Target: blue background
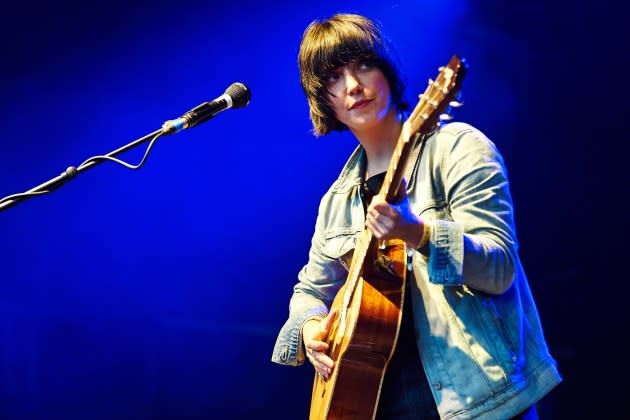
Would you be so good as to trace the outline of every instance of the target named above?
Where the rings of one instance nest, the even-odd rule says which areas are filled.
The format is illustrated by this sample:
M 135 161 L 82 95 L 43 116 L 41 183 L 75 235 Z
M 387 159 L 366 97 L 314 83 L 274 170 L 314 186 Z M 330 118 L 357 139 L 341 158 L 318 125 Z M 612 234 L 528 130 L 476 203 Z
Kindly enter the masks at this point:
M 346 133 L 312 138 L 307 105 L 299 84 L 296 57 L 302 32 L 309 22 L 341 11 L 363 13 L 380 21 L 396 47 L 406 75 L 410 103 L 455 51 L 467 59 L 470 66 L 464 89 L 465 106 L 455 116 L 483 130 L 498 146 L 506 160 L 510 176 L 522 256 L 553 353 L 566 380 L 544 400 L 540 410 L 548 419 L 613 415 L 620 410 L 621 388 L 616 385 L 627 372 L 623 335 L 627 328 L 627 257 L 621 254 L 628 235 L 622 125 L 628 117 L 621 42 L 628 16 L 614 4 L 461 0 L 400 1 L 232 2 L 98 1 L 25 2 L 3 6 L 0 52 L 0 197 L 29 189 L 94 155 L 107 153 L 160 127 L 163 122 L 221 94 L 234 80 L 246 83 L 254 93 L 249 107 L 225 112 L 199 127 L 159 140 L 141 171 L 130 171 L 110 162 L 86 172 L 56 192 L 29 200 L 0 214 L 0 417 L 79 419 L 148 418 L 307 418 L 312 368 L 290 369 L 269 362 L 276 335 L 286 318 L 291 289 L 306 258 L 319 200 L 357 143 Z M 141 147 L 123 156 L 135 164 L 144 153 Z

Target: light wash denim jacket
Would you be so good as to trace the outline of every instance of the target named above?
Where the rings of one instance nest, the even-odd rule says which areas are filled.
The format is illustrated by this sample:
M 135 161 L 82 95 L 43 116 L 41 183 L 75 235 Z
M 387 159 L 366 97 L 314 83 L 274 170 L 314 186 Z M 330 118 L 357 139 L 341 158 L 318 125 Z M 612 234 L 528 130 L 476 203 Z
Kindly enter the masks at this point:
M 467 419 L 471 418 L 504 419 L 512 417 L 536 402 L 561 381 L 556 365 L 547 348 L 534 302 L 518 256 L 511 196 L 503 160 L 493 143 L 477 130 L 463 122 L 445 125 L 428 138 L 422 154 L 417 161 L 407 186 L 407 191 L 413 210 L 432 226 L 428 258 L 417 252 L 413 256 L 414 284 L 410 283 L 417 348 L 440 415 L 444 419 Z M 364 210 L 359 191 L 364 169 L 364 151 L 360 146 L 350 158 L 337 180 L 321 200 L 308 262 L 300 272 L 289 307 L 289 318 L 280 332 L 272 356 L 273 362 L 295 366 L 305 362 L 301 328 L 306 319 L 316 316 L 325 316 L 336 293 L 346 279 L 348 258 L 354 247 L 355 237 L 364 227 Z

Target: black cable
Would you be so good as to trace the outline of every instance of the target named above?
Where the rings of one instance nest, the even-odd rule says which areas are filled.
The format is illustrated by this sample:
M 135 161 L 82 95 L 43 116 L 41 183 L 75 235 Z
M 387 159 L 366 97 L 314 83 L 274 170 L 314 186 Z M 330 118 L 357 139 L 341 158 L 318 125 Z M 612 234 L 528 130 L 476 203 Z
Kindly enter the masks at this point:
M 75 176 L 79 172 L 85 169 L 91 163 L 106 160 L 114 162 L 133 170 L 140 169 L 145 163 L 154 144 L 165 132 L 159 131 L 151 140 L 141 161 L 136 165 L 132 165 L 124 161 L 114 158 L 115 157 L 101 155 L 92 157 L 80 164 L 78 168 L 70 167 L 61 175 L 58 185 L 53 188 L 45 190 L 14 194 L 0 199 L 0 204 L 13 200 L 19 200 L 28 198 L 34 196 L 49 193 L 56 189 Z
M 47 191 L 41 191 L 26 193 L 20 193 L 7 196 L 1 199 L 0 200 L 0 204 L 7 201 L 29 197 L 37 195 L 40 195 L 45 194 L 51 192 L 50 190 L 45 190 Z
M 143 157 L 141 161 L 136 165 L 132 165 L 124 161 L 114 158 L 115 157 L 101 155 L 92 157 L 83 162 L 77 169 L 79 171 L 83 170 L 90 162 L 94 162 L 102 160 L 108 160 L 117 163 L 130 169 L 135 170 L 140 169 L 144 164 L 156 140 L 164 134 L 163 132 L 160 132 L 151 140 Z

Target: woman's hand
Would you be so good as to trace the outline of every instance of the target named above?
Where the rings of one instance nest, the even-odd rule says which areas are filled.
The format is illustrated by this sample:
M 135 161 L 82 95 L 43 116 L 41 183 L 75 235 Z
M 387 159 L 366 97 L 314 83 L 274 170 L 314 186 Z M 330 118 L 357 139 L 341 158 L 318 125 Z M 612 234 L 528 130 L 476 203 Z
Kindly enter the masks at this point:
M 366 227 L 373 233 L 376 238 L 385 240 L 390 239 L 400 239 L 406 242 L 410 248 L 416 249 L 421 242 L 425 226 L 422 220 L 416 215 L 412 211 L 403 183 L 400 189 L 402 192 L 402 196 L 397 204 L 390 204 L 378 195 L 374 196 L 366 214 Z
M 302 329 L 303 338 L 306 354 L 309 360 L 313 365 L 316 371 L 323 379 L 327 380 L 332 372 L 334 366 L 334 362 L 326 353 L 329 346 L 325 341 L 327 338 L 333 322 L 337 315 L 337 310 L 333 310 L 323 319 L 311 319 L 305 322 Z

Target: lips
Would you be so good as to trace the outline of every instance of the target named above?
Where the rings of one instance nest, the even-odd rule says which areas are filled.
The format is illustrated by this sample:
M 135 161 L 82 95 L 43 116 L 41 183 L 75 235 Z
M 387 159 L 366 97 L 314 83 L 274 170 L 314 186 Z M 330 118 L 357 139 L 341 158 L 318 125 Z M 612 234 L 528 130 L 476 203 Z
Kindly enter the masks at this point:
M 356 108 L 361 108 L 366 105 L 370 103 L 374 99 L 363 99 L 353 103 L 348 109 L 349 110 L 358 109 Z

